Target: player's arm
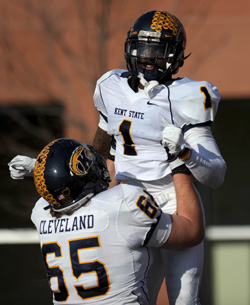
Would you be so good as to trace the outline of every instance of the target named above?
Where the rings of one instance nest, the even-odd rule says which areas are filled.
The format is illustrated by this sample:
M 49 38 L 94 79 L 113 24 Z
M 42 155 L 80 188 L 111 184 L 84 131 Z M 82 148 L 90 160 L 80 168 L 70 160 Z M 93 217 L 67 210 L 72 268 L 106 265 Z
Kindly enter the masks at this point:
M 225 161 L 221 155 L 220 151 L 212 134 L 210 127 L 195 127 L 185 132 L 184 138 L 191 148 L 190 156 L 184 161 L 185 164 L 191 172 L 196 179 L 203 184 L 213 188 L 217 188 L 223 183 L 225 176 L 227 167 Z
M 104 130 L 99 127 L 98 127 L 92 143 L 93 146 L 97 149 L 99 153 L 101 153 L 104 157 L 106 160 L 109 156 L 110 149 L 111 143 L 111 136 Z
M 101 85 L 112 74 L 112 71 L 109 71 L 102 76 L 97 82 L 93 98 L 94 99 L 94 103 L 99 113 L 99 121 L 97 130 L 92 144 L 104 157 L 106 161 L 110 176 L 112 182 L 109 184 L 109 188 L 119 183 L 115 179 L 116 173 L 115 175 L 115 170 L 114 159 L 111 155 L 111 145 L 112 137 L 107 133 L 108 127 L 108 115 L 107 106 L 105 102 L 101 93 Z
M 223 183 L 226 171 L 226 164 L 220 153 L 219 149 L 212 135 L 210 127 L 194 127 L 189 129 L 184 135 L 181 129 L 170 124 L 167 123 L 162 133 L 162 144 L 168 151 L 170 153 L 178 157 L 180 164 L 185 164 L 197 181 L 212 188 L 217 188 Z
M 103 155 L 106 161 L 110 176 L 111 181 L 109 185 L 109 189 L 110 188 L 118 184 L 117 180 L 115 178 L 116 174 L 115 173 L 115 167 L 113 159 L 112 161 L 112 157 L 110 154 L 112 137 L 111 136 L 107 134 L 107 132 L 99 127 L 98 127 L 92 144 L 98 151 L 100 153 Z
M 198 244 L 203 240 L 204 236 L 204 224 L 202 208 L 196 191 L 193 185 L 191 176 L 189 175 L 178 173 L 173 176 L 176 191 L 177 203 L 177 215 L 171 215 L 172 221 L 172 227 L 170 235 L 168 239 L 162 247 L 175 248 L 190 247 L 194 246 Z

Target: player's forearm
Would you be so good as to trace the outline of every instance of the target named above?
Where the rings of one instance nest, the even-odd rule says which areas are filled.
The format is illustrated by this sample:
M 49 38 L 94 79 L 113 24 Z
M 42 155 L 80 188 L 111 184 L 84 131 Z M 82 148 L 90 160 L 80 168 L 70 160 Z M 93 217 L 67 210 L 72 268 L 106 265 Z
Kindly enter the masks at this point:
M 111 182 L 109 184 L 109 188 L 110 188 L 119 184 L 120 183 L 116 180 L 115 176 L 116 178 L 115 168 L 114 161 L 113 161 L 109 159 L 106 160 L 106 161 L 108 169 L 110 176 Z
M 187 221 L 187 228 L 183 227 L 182 235 L 189 234 L 185 239 L 185 243 L 190 247 L 196 245 L 202 241 L 204 237 L 204 223 L 202 207 L 198 193 L 193 184 L 192 179 L 189 175 L 181 174 L 174 174 L 173 178 L 175 186 L 177 198 L 177 216 L 182 217 Z
M 169 247 L 189 247 L 194 246 L 198 244 L 203 240 L 204 236 L 204 224 L 202 208 L 196 191 L 192 183 L 192 179 L 190 176 L 183 174 L 175 174 L 173 177 L 175 185 L 177 202 L 177 215 L 172 215 L 172 230 L 167 243 L 165 244 Z
M 219 149 L 212 135 L 210 127 L 201 128 L 203 127 L 197 127 L 189 130 L 185 135 L 185 139 L 191 148 L 191 153 L 188 159 L 184 161 L 185 164 L 189 169 L 194 177 L 201 183 L 210 187 L 215 188 L 219 187 L 223 183 L 226 171 L 226 164 L 220 153 Z
M 204 156 L 198 152 L 194 150 L 193 149 L 190 157 L 186 162 L 185 160 L 185 164 L 191 172 L 192 174 L 199 182 L 212 188 L 217 188 L 223 183 L 226 171 L 226 164 L 222 157 L 218 156 L 214 156 L 214 158 L 211 158 Z
M 92 144 L 98 151 L 100 153 L 104 156 L 105 159 L 107 159 L 109 155 L 111 143 L 111 136 L 107 134 L 107 132 L 102 129 L 99 127 L 98 127 L 94 138 Z

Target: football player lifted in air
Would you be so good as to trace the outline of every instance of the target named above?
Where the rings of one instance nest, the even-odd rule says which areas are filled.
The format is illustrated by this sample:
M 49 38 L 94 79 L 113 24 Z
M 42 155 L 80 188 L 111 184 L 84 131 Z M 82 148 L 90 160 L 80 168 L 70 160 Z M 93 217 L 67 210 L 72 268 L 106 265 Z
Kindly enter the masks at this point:
M 154 10 L 145 13 L 138 18 L 128 32 L 125 44 L 125 57 L 128 70 L 113 70 L 106 73 L 98 80 L 94 96 L 95 104 L 100 114 L 100 119 L 93 145 L 109 159 L 114 159 L 115 169 L 111 160 L 107 160 L 113 184 L 121 182 L 128 184 L 140 185 L 152 194 L 159 205 L 167 213 L 175 214 L 177 210 L 172 173 L 181 172 L 189 173 L 196 181 L 213 188 L 219 187 L 224 180 L 226 165 L 212 134 L 211 125 L 215 118 L 220 99 L 217 88 L 207 81 L 196 81 L 187 77 L 179 78 L 174 76 L 184 64 L 186 43 L 186 34 L 182 23 L 170 12 Z M 152 305 L 156 304 L 157 297 L 164 275 L 165 277 L 170 305 L 200 305 L 199 294 L 203 264 L 203 243 L 198 246 L 183 250 L 154 249 L 155 259 L 148 276 L 148 286 Z M 113 141 L 116 145 L 115 151 L 108 157 L 109 147 Z M 112 174 L 115 173 L 116 182 Z

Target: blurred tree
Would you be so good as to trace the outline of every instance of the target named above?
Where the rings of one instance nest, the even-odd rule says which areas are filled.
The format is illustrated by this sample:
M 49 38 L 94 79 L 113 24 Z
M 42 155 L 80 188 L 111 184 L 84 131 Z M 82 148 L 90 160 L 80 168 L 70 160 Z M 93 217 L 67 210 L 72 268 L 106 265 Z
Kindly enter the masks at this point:
M 7 164 L 15 155 L 20 154 L 35 157 L 42 147 L 56 137 L 68 136 L 76 138 L 85 142 L 91 142 L 97 123 L 97 112 L 91 100 L 96 81 L 103 73 L 110 69 L 115 56 L 122 58 L 120 67 L 124 67 L 123 46 L 127 31 L 127 23 L 131 23 L 134 17 L 130 21 L 127 15 L 121 20 L 121 12 L 129 9 L 125 1 L 105 0 L 81 1 L 77 0 L 64 1 L 50 0 L 39 1 L 29 0 L 14 0 L 10 2 L 0 0 L 0 62 L 1 68 L 0 81 L 0 91 L 1 141 L 0 150 L 1 182 L 0 190 L 3 194 L 0 209 L 3 219 L 0 226 L 26 226 L 29 221 L 30 211 L 36 197 L 32 179 L 20 181 L 13 181 L 9 176 Z M 117 41 L 120 31 L 122 35 Z M 13 219 L 7 215 L 13 215 Z M 143 6 L 148 2 L 144 1 Z
M 115 12 L 126 9 L 126 3 L 112 0 L 105 0 L 81 1 L 77 0 L 65 1 L 47 1 L 15 0 L 10 2 L 0 1 L 0 63 L 2 68 L 0 97 L 1 103 L 15 103 L 17 98 L 21 101 L 26 100 L 33 105 L 45 100 L 59 100 L 67 107 L 67 112 L 63 118 L 67 133 L 77 130 L 76 136 L 85 141 L 93 138 L 94 127 L 97 122 L 97 112 L 90 100 L 93 94 L 96 80 L 111 67 L 109 63 L 114 56 L 114 51 L 118 44 L 114 37 L 122 28 L 123 38 L 119 40 L 121 51 L 119 55 L 123 59 L 123 44 L 127 29 L 120 19 L 114 28 L 114 23 L 118 18 Z

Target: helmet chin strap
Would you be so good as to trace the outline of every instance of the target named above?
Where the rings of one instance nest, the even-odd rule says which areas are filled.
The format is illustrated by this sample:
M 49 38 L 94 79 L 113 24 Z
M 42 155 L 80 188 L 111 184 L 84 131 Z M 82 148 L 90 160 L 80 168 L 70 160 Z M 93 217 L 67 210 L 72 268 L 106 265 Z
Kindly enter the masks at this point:
M 140 79 L 140 83 L 144 86 L 144 90 L 145 94 L 149 96 L 151 98 L 155 97 L 154 96 L 153 89 L 159 87 L 157 88 L 161 88 L 161 86 L 160 86 L 158 81 L 156 80 L 147 81 L 144 77 L 143 73 L 139 72 L 138 77 Z

